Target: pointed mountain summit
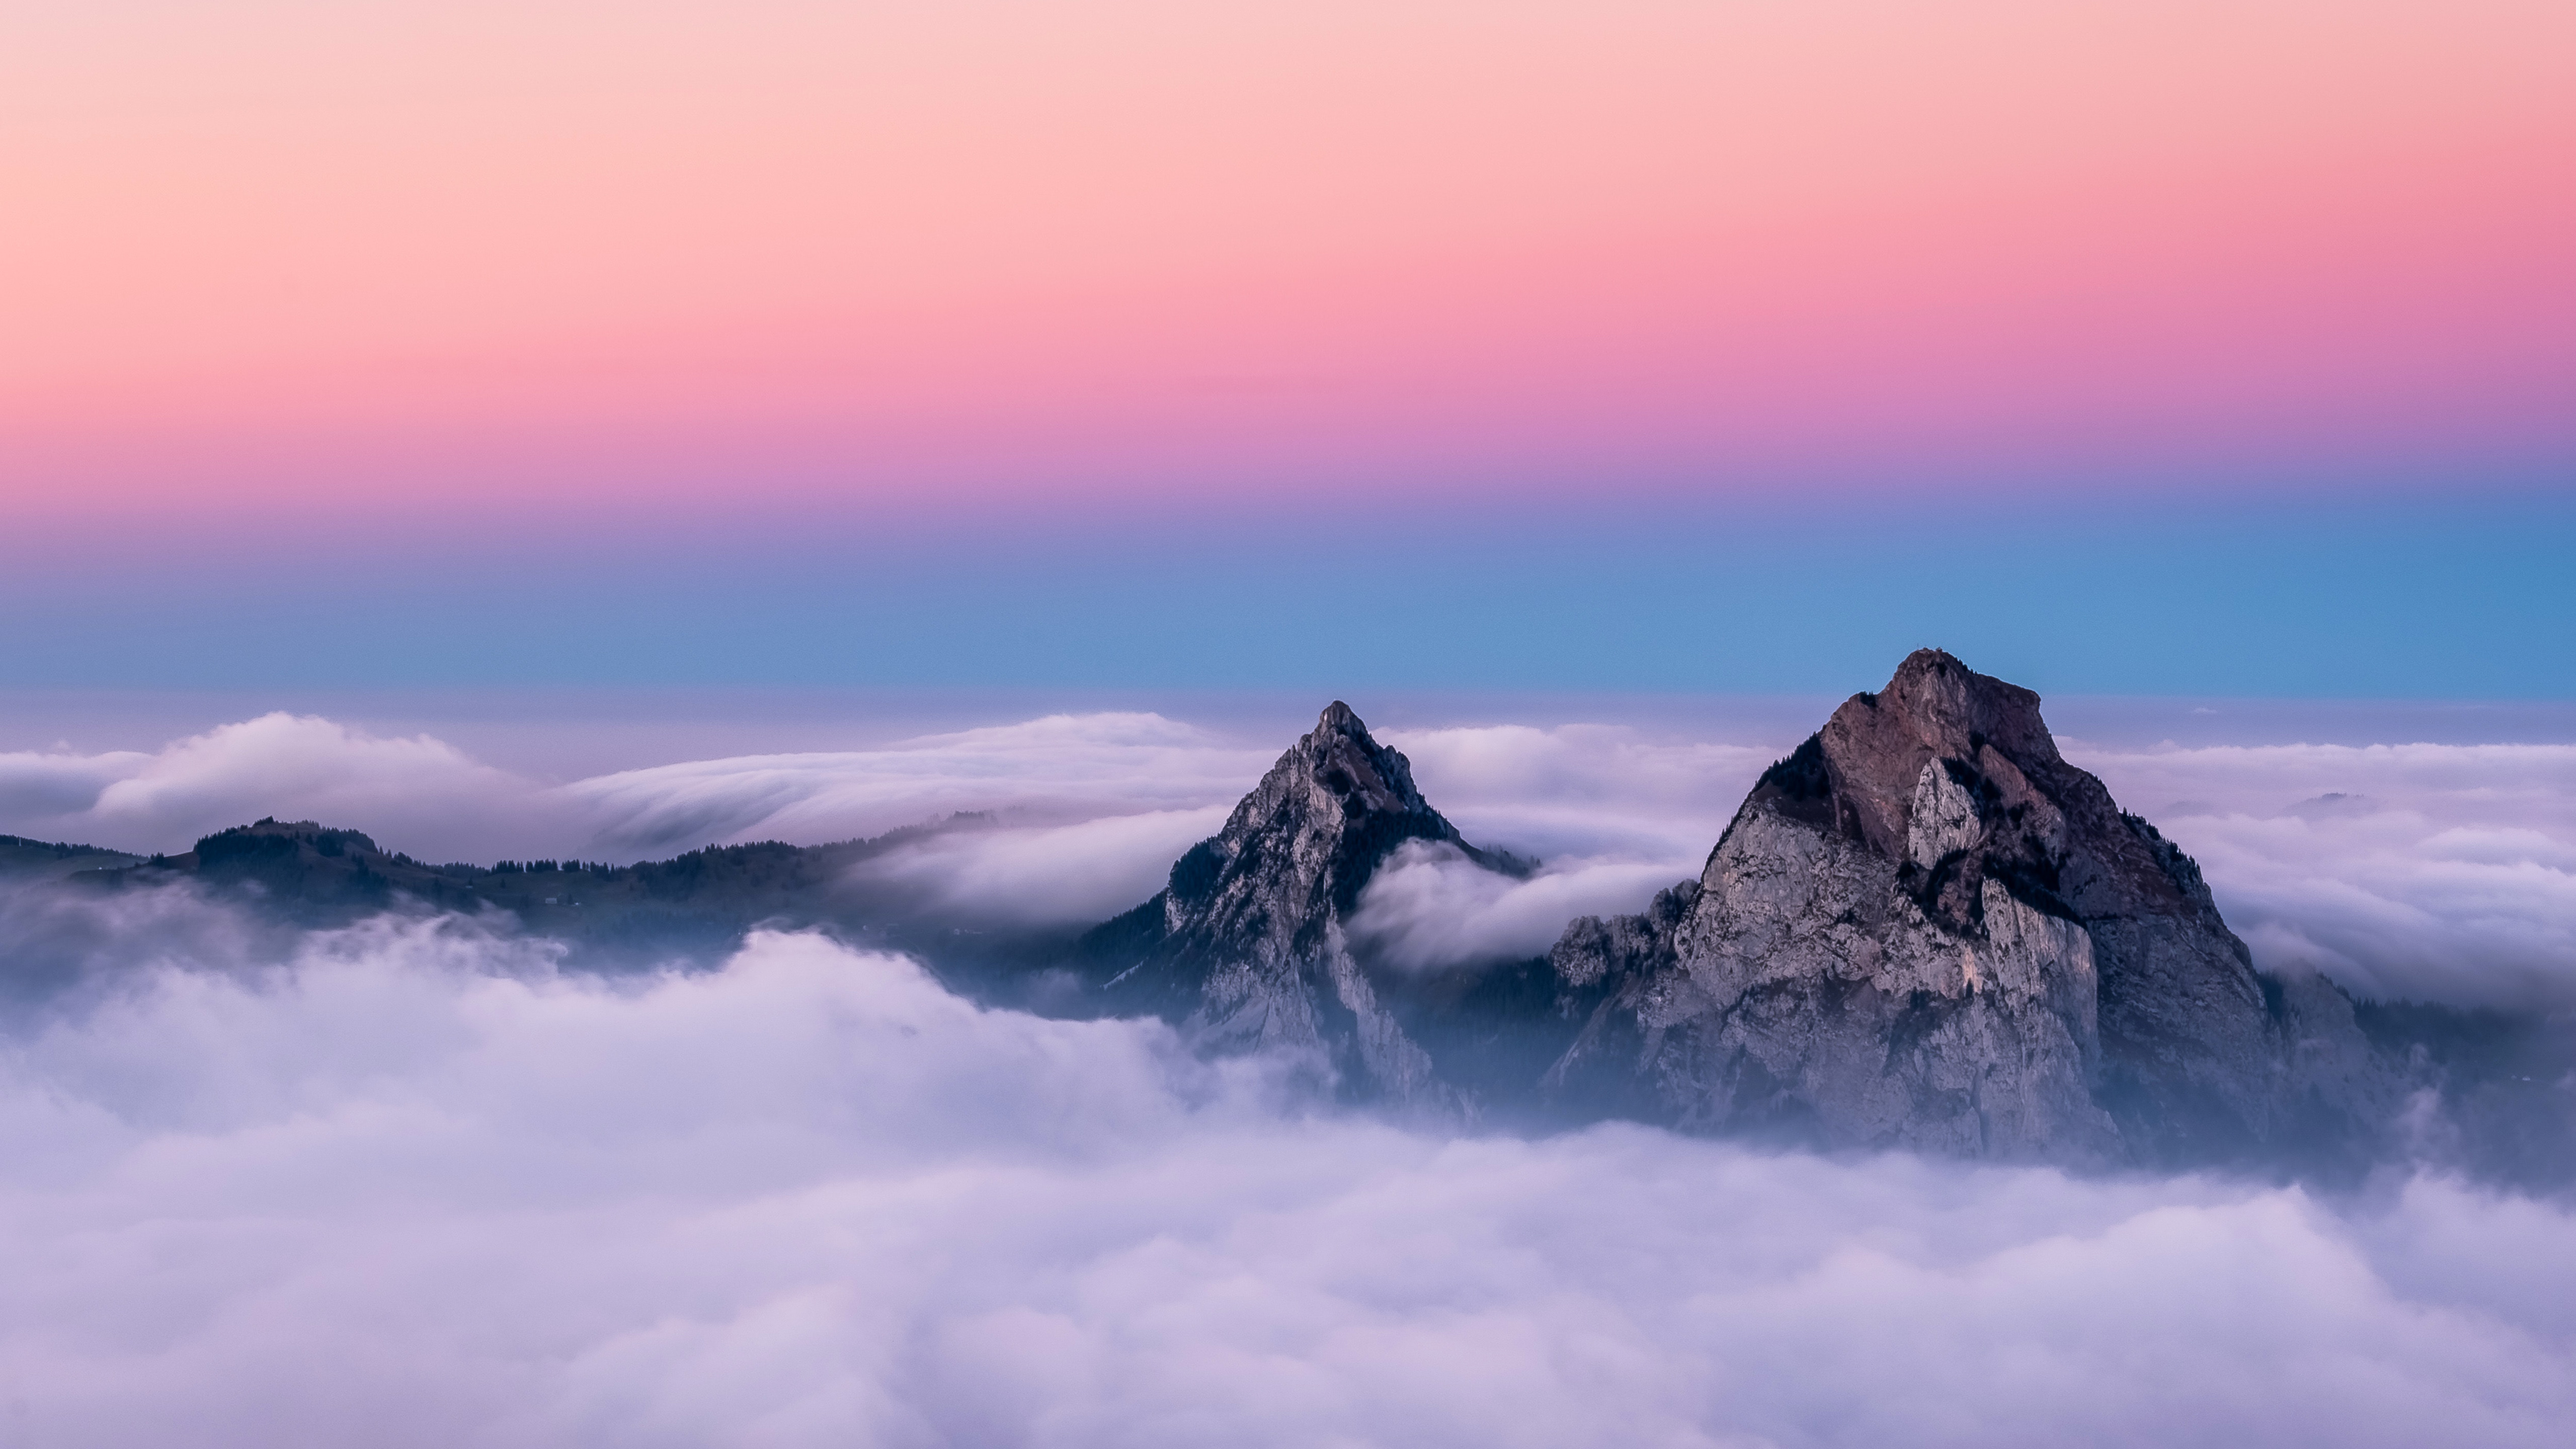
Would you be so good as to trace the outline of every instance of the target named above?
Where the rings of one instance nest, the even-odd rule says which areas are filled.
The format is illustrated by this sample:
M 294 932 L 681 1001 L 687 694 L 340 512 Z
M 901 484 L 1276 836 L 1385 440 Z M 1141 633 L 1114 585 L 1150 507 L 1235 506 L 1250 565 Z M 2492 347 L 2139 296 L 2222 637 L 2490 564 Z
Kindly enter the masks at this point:
M 1415 840 L 1451 847 L 1483 868 L 1523 874 L 1528 863 L 1473 847 L 1418 791 L 1405 755 L 1377 743 L 1350 707 L 1336 700 L 1237 806 L 1221 831 L 1182 855 L 1164 892 L 1085 937 L 1085 952 L 1096 964 L 1108 1010 L 1153 1012 L 1175 1020 L 1202 1048 L 1221 1051 L 1281 1047 L 1322 1053 L 1347 1089 L 1414 1103 L 1446 1100 L 1428 1053 L 1407 1035 L 1345 936 L 1346 924 L 1379 866 L 1401 845 Z
M 1916 1148 L 1976 1157 L 2088 1164 L 2203 1162 L 2279 1155 L 2291 1144 L 2350 1144 L 2387 1106 L 2349 999 L 2323 979 L 2265 977 L 2221 919 L 2195 864 L 2056 750 L 2032 692 L 1970 670 L 1948 654 L 1926 649 L 1907 658 L 1882 692 L 1856 695 L 1754 786 L 1696 881 L 1670 891 L 1646 917 L 1575 921 L 1550 957 L 1564 990 L 1600 1001 L 1546 1081 L 1558 1098 L 1706 1130 L 1769 1130 L 1831 1145 Z

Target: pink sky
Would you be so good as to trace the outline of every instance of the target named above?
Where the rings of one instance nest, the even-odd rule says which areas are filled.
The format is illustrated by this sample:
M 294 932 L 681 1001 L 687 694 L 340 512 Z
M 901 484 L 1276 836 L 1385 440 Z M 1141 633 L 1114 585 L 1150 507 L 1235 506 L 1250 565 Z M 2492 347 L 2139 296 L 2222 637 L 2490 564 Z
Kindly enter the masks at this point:
M 147 502 L 262 511 L 340 503 L 373 487 L 552 499 L 836 496 L 880 502 L 1116 496 L 1331 480 L 1414 486 L 1754 487 L 1813 477 L 2356 475 L 2393 466 L 2426 484 L 2570 458 L 2576 434 L 2576 12 L 2560 0 L 2377 3 L 1298 4 L 457 3 L 92 3 L 12 19 L 0 74 L 0 484 L 21 507 L 76 518 Z

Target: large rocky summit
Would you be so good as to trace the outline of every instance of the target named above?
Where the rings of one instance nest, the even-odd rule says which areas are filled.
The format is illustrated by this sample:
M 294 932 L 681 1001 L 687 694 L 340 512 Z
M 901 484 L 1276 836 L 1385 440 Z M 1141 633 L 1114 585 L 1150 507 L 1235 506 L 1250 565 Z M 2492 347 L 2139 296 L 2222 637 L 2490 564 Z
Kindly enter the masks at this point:
M 1759 779 L 1696 881 L 1667 893 L 1645 917 L 1574 922 L 1550 956 L 1565 999 L 1591 1003 L 1576 1039 L 1546 1076 L 1545 1091 L 1566 1105 L 1669 1121 L 1691 1129 L 1779 1134 L 1832 1145 L 1906 1147 L 1974 1157 L 2102 1165 L 2348 1156 L 2386 1115 L 2389 1093 L 2343 993 L 2322 978 L 2264 976 L 2224 924 L 2194 863 L 2059 754 L 2033 694 L 1928 649 L 1906 659 L 1884 691 L 1851 697 L 1819 732 Z
M 1094 930 L 1083 944 L 1101 981 L 1101 1001 L 1110 1010 L 1158 1013 L 1176 1021 L 1197 1045 L 1215 1052 L 1272 1049 L 1311 1054 L 1348 1094 L 1442 1109 L 1465 1105 L 1422 1042 L 1407 1031 L 1396 995 L 1410 985 L 1364 963 L 1347 930 L 1362 893 L 1384 860 L 1409 841 L 1453 849 L 1484 868 L 1519 873 L 1527 863 L 1471 846 L 1417 789 L 1405 756 L 1376 742 L 1354 711 L 1337 700 L 1240 802 L 1219 834 L 1194 847 L 1173 866 L 1167 888 L 1144 905 Z

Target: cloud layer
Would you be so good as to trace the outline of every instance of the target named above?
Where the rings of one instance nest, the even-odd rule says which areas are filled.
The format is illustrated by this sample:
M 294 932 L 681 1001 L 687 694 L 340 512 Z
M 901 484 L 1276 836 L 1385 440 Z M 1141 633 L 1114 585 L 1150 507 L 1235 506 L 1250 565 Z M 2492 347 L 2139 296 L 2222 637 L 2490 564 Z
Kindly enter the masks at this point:
M 487 766 L 432 737 L 380 738 L 322 719 L 277 714 L 219 728 L 152 752 L 0 754 L 0 831 L 152 851 L 181 849 L 198 834 L 269 814 L 365 828 L 388 846 L 433 859 L 549 855 L 627 860 L 721 842 L 777 837 L 804 843 L 866 835 L 972 810 L 993 820 L 912 843 L 867 867 L 879 883 L 925 912 L 1024 924 L 1100 919 L 1150 896 L 1179 852 L 1212 830 L 1285 745 L 1134 713 L 1060 716 L 910 739 L 872 750 L 705 759 L 548 785 Z M 2103 748 L 2069 740 L 2067 752 L 2199 857 L 2225 913 L 2266 965 L 2318 967 L 2363 993 L 2506 1005 L 2576 1005 L 2576 744 L 2389 744 Z M 1474 841 L 1546 859 L 1530 882 L 1500 882 L 1436 854 L 1397 861 L 1370 899 L 1365 931 L 1405 962 L 1426 967 L 1543 949 L 1569 915 L 1638 909 L 1657 887 L 1696 873 L 1746 788 L 1788 741 L 1700 738 L 1608 724 L 1504 724 L 1387 732 L 1412 759 L 1422 788 Z
M 1296 1109 L 1259 1071 L 1194 1063 L 1155 1024 L 1053 1022 L 965 1005 L 903 961 L 804 937 L 758 936 L 722 971 L 611 982 L 555 974 L 543 944 L 499 941 L 454 920 L 374 924 L 200 967 L 130 949 L 105 990 L 8 1018 L 0 1067 L 0 1368 L 14 1431 L 34 1442 L 458 1445 L 1848 1444 L 2013 1443 L 2556 1444 L 2576 1400 L 2576 1219 L 2564 1208 L 2419 1177 L 2347 1204 L 2212 1180 L 2072 1180 L 2054 1173 L 1774 1156 L 1622 1126 L 1540 1141 L 1445 1137 Z
M 2313 965 L 2363 994 L 2502 1006 L 2576 1007 L 2576 745 L 2300 745 L 2071 753 L 2198 859 L 2230 923 L 2267 965 Z

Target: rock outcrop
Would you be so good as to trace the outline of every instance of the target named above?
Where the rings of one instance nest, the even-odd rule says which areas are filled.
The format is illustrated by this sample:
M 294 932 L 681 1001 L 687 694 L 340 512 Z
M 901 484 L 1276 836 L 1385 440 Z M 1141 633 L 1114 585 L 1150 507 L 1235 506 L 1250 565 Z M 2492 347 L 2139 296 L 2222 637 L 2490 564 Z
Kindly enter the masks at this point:
M 1364 889 L 1387 856 L 1409 840 L 1446 845 L 1485 868 L 1519 873 L 1527 863 L 1472 847 L 1417 789 L 1405 756 L 1376 742 L 1353 710 L 1337 700 L 1239 804 L 1218 834 L 1194 847 L 1173 866 L 1166 891 L 1089 934 L 1084 942 L 1106 1010 L 1160 1014 L 1177 1022 L 1195 1044 L 1214 1053 L 1271 1048 L 1312 1055 L 1346 1094 L 1438 1109 L 1464 1106 L 1463 1096 L 1404 1025 L 1389 994 L 1406 986 L 1366 967 L 1345 930 Z
M 1885 690 L 1846 701 L 1819 732 L 1760 778 L 1696 882 L 1667 893 L 1645 917 L 1574 922 L 1550 957 L 1562 985 L 1600 998 L 1543 1087 L 1557 1099 L 1701 1130 L 1777 1134 L 1834 1146 L 1903 1147 L 1971 1157 L 2094 1165 L 2348 1156 L 2393 1105 L 2345 995 L 2323 979 L 2265 977 L 2221 919 L 2194 863 L 2059 754 L 2032 694 L 1928 649 L 1907 658 Z

